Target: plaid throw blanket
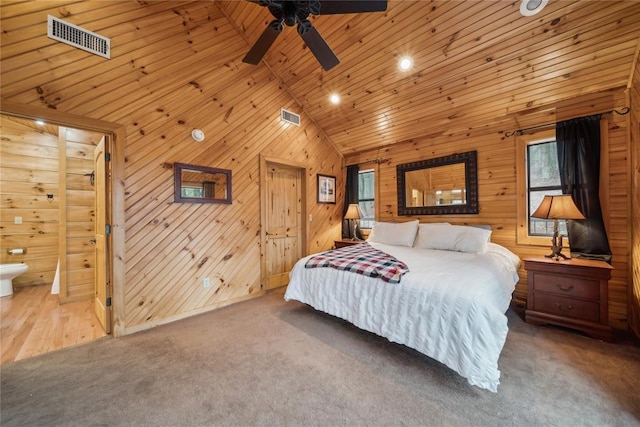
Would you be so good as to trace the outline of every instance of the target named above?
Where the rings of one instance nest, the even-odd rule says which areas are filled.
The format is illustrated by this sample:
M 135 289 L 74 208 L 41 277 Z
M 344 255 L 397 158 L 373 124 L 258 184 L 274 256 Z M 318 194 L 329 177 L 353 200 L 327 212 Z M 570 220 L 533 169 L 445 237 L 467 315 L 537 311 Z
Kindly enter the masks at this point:
M 363 243 L 344 247 L 315 255 L 308 259 L 304 268 L 329 267 L 340 270 L 352 272 L 375 278 L 379 278 L 388 283 L 399 283 L 402 275 L 409 271 L 408 266 L 390 255 L 374 248 L 369 243 Z

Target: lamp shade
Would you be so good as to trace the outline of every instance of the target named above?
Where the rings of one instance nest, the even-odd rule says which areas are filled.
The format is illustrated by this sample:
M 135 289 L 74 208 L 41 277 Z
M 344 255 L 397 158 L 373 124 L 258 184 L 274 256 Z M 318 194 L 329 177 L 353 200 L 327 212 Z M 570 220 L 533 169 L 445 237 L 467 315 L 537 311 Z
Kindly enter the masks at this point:
M 363 217 L 362 212 L 358 204 L 350 204 L 344 217 L 344 219 L 359 219 Z
M 566 195 L 544 196 L 543 200 L 540 205 L 531 216 L 535 218 L 546 219 L 570 219 L 574 220 L 585 219 L 584 215 L 580 211 L 575 204 L 571 195 L 567 194 Z

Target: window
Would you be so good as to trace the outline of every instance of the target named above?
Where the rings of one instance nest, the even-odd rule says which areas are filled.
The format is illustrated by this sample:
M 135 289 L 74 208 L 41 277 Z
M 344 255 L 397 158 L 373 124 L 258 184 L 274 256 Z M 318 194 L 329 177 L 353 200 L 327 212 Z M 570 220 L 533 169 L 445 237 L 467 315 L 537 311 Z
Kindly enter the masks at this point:
M 560 176 L 557 155 L 557 144 L 555 140 L 547 140 L 533 142 L 527 145 L 527 180 L 528 234 L 531 236 L 552 236 L 554 228 L 553 220 L 547 220 L 530 217 L 540 204 L 545 195 L 562 195 Z M 559 221 L 559 233 L 566 235 L 567 233 L 565 221 Z
M 365 229 L 371 229 L 375 220 L 375 179 L 374 170 L 366 170 L 362 171 L 359 171 L 358 178 L 358 197 L 359 205 L 363 215 L 363 217 L 360 221 L 360 228 Z
M 193 186 L 183 185 L 181 189 L 181 196 L 184 198 L 203 198 L 204 196 L 203 191 L 203 187 L 199 187 Z
M 553 221 L 531 218 L 531 214 L 536 210 L 545 195 L 562 194 L 557 157 L 557 147 L 555 139 L 555 128 L 545 131 L 522 135 L 517 137 L 517 165 L 516 169 L 518 194 L 517 203 L 517 244 L 548 246 L 553 232 Z M 566 225 L 565 221 L 559 221 L 559 231 L 566 236 Z

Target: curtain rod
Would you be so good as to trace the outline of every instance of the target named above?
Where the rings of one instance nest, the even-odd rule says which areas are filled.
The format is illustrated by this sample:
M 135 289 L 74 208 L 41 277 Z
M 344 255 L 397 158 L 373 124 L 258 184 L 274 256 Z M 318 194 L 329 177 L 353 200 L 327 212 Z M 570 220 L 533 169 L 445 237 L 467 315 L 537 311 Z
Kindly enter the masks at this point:
M 366 160 L 362 163 L 373 163 L 380 164 L 385 163 L 389 161 L 389 159 L 381 158 L 375 158 L 377 159 Z
M 555 121 L 554 123 L 550 123 L 532 127 L 523 129 L 519 129 L 512 132 L 505 132 L 505 137 L 510 137 L 514 135 L 522 135 L 526 132 L 534 130 L 541 130 L 550 128 L 555 127 L 556 123 Z M 613 113 L 620 115 L 626 115 L 631 111 L 630 107 L 624 106 L 621 111 L 614 109 L 602 113 L 598 113 L 601 115 Z
M 347 164 L 346 166 L 352 165 L 356 165 L 370 163 L 380 164 L 389 162 L 389 159 L 387 158 L 378 158 L 374 159 L 369 159 L 359 162 Z

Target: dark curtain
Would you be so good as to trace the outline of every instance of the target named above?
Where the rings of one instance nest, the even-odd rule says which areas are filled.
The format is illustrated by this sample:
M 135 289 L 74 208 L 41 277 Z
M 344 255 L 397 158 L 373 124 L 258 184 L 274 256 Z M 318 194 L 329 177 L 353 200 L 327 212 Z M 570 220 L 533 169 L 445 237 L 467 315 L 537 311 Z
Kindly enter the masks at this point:
M 349 204 L 357 204 L 358 202 L 359 189 L 358 182 L 358 175 L 359 169 L 358 165 L 347 166 L 346 181 L 345 195 L 343 213 L 343 218 L 347 211 Z M 358 220 L 350 220 L 342 219 L 342 238 L 351 238 L 355 237 L 362 238 L 358 228 L 358 236 L 353 236 L 353 222 Z
M 557 123 L 556 128 L 556 136 L 561 184 L 563 194 L 571 194 L 577 206 L 587 219 L 583 220 L 567 220 L 568 234 L 572 256 L 580 258 L 591 258 L 611 261 L 611 252 L 604 224 L 599 196 L 600 164 L 600 115 L 579 118 Z

